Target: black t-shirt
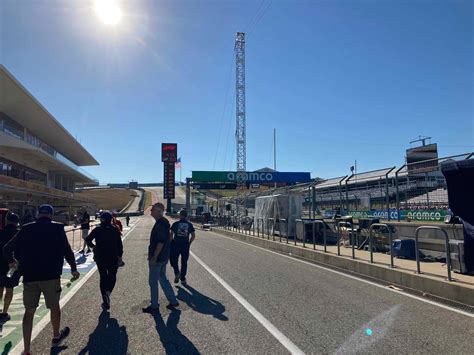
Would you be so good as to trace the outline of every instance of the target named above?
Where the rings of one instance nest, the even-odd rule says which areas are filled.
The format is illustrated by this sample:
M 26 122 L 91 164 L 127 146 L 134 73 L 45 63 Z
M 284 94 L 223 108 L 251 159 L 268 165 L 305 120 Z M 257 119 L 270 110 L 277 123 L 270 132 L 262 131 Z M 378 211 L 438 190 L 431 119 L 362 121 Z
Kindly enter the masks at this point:
M 157 258 L 156 262 L 165 262 L 169 260 L 170 250 L 170 240 L 169 236 L 170 224 L 166 218 L 162 217 L 156 221 L 151 232 L 150 238 L 150 242 L 148 250 L 148 254 L 150 258 L 154 255 L 156 248 L 158 243 L 162 243 L 163 246 Z
M 186 220 L 181 220 L 176 222 L 172 225 L 171 229 L 174 233 L 174 241 L 177 242 L 185 242 L 189 243 L 189 235 L 195 231 L 193 224 Z
M 6 225 L 4 229 L 0 230 L 0 271 L 3 275 L 4 274 L 8 271 L 9 267 L 9 265 L 8 260 L 4 257 L 3 252 L 3 247 L 16 235 L 18 231 L 17 227 L 11 224 L 8 225 Z
M 86 239 L 87 244 L 93 248 L 94 252 L 94 258 L 97 263 L 108 264 L 117 264 L 118 257 L 122 257 L 123 253 L 123 247 L 121 235 L 117 228 L 109 224 L 102 224 L 93 230 Z
M 81 229 L 89 230 L 90 228 L 90 217 L 88 213 L 86 212 L 83 213 L 81 220 Z

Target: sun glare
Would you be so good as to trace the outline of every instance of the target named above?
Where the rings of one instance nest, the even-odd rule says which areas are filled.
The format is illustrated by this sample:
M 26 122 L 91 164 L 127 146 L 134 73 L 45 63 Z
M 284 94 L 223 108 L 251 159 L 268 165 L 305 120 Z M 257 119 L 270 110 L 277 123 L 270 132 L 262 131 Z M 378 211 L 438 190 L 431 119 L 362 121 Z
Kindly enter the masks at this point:
M 120 21 L 122 17 L 122 11 L 115 0 L 94 0 L 94 4 L 95 10 L 98 16 L 103 23 L 107 25 L 113 26 L 117 25 Z

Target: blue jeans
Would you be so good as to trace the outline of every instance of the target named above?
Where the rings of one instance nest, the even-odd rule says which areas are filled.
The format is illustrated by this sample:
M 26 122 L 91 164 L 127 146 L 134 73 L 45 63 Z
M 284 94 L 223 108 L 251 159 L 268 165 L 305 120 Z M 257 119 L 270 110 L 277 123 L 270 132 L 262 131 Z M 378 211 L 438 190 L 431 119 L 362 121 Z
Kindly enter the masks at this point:
M 166 269 L 167 261 L 165 262 L 159 262 L 155 264 L 149 264 L 149 283 L 151 295 L 151 307 L 155 308 L 159 308 L 159 296 L 158 281 L 166 297 L 170 303 L 174 304 L 178 303 L 177 299 L 175 295 L 172 287 L 166 275 Z

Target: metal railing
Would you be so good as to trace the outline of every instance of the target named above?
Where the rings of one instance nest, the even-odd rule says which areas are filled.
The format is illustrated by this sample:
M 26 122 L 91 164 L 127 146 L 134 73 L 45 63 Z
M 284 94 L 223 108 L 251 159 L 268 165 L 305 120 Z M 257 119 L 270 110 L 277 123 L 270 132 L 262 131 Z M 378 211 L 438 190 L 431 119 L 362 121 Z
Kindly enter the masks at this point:
M 394 269 L 393 248 L 393 239 L 392 232 L 388 224 L 380 223 L 374 223 L 370 225 L 369 230 L 369 245 L 370 259 L 370 263 L 373 263 L 373 228 L 376 227 L 385 228 L 388 232 L 389 236 L 390 252 L 390 267 Z
M 449 242 L 449 238 L 447 232 L 441 228 L 436 226 L 421 226 L 416 229 L 415 234 L 415 248 L 416 258 L 417 270 L 417 274 L 421 274 L 420 263 L 419 247 L 418 240 L 420 231 L 425 230 L 433 230 L 442 231 L 445 241 L 446 262 L 447 268 L 448 280 L 452 282 L 451 271 L 450 249 Z
M 316 250 L 316 237 L 315 239 L 316 233 L 316 225 L 322 225 L 323 231 L 323 236 L 324 252 L 327 252 L 327 246 L 326 241 L 327 243 L 326 232 L 326 226 L 323 220 L 314 220 L 312 224 L 312 232 L 313 246 L 313 250 Z
M 337 243 L 337 247 L 338 251 L 337 255 L 340 256 L 340 250 L 341 230 L 341 226 L 346 226 L 344 227 L 349 228 L 349 234 L 348 232 L 349 239 L 349 243 L 350 243 L 350 239 L 352 235 L 353 231 L 353 228 L 352 223 L 345 221 L 341 221 L 337 223 L 337 236 L 338 238 Z M 355 256 L 354 243 L 351 243 L 352 245 L 352 258 L 355 259 Z

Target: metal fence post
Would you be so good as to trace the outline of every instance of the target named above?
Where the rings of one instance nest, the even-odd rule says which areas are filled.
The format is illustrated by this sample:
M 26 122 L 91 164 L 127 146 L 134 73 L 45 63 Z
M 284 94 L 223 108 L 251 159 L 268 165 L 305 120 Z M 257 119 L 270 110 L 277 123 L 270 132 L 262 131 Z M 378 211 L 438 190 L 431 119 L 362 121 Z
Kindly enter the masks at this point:
M 267 232 L 267 240 L 271 239 L 270 238 L 270 229 L 268 227 L 269 223 L 268 222 L 268 217 L 265 221 L 265 229 Z
M 393 249 L 393 237 L 392 232 L 389 225 L 384 223 L 373 223 L 369 228 L 369 244 L 371 260 L 370 262 L 373 263 L 373 253 L 372 248 L 373 250 L 372 241 L 372 231 L 373 227 L 382 227 L 386 229 L 388 233 L 389 237 L 390 249 L 390 267 L 392 268 L 396 267 L 394 266 Z
M 306 246 L 306 223 L 303 222 L 303 248 L 307 247 Z
M 372 238 L 372 231 L 374 224 L 372 224 L 369 228 L 369 245 L 370 259 L 370 263 L 373 263 L 373 255 Z
M 282 240 L 282 225 L 281 221 L 283 220 L 279 219 L 278 221 L 279 229 L 279 240 L 280 244 Z
M 295 228 L 294 243 L 295 247 L 297 245 L 297 241 L 296 228 Z M 303 225 L 303 231 L 304 229 L 304 223 Z
M 422 230 L 437 230 L 442 232 L 445 240 L 446 263 L 447 267 L 448 280 L 452 282 L 451 271 L 450 248 L 449 243 L 449 239 L 448 235 L 445 230 L 439 227 L 435 226 L 421 226 L 416 229 L 415 234 L 415 248 L 417 264 L 417 273 L 419 274 L 421 273 L 420 268 L 420 260 L 419 255 L 418 242 L 419 232 Z
M 276 221 L 274 218 L 272 221 L 272 240 L 275 241 L 275 231 Z
M 340 223 L 342 222 L 338 222 L 337 227 L 337 234 L 336 232 L 337 238 L 337 255 L 340 256 Z
M 350 229 L 349 238 L 349 242 L 351 242 L 351 246 L 352 250 L 352 259 L 355 259 L 355 238 L 352 225 L 351 225 Z M 351 237 L 352 237 L 352 241 L 351 241 Z M 357 231 L 356 232 L 357 234 Z
M 316 250 L 316 239 L 315 241 L 316 233 L 316 221 L 313 221 L 312 226 L 312 236 L 313 246 L 313 250 Z

